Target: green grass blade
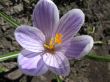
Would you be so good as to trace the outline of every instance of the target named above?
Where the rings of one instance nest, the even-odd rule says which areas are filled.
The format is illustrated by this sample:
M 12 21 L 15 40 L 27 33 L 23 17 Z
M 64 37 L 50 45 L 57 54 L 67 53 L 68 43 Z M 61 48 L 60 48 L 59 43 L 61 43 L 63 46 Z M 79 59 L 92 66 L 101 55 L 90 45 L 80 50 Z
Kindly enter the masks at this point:
M 85 56 L 88 60 L 89 59 L 102 62 L 110 62 L 110 55 L 103 56 L 99 56 L 94 52 L 90 52 L 89 54 Z
M 19 53 L 18 51 L 14 51 L 16 52 L 11 52 L 7 54 L 3 55 L 0 56 L 0 62 L 11 59 L 16 58 L 17 58 L 17 57 Z
M 10 23 L 13 27 L 17 27 L 21 24 L 19 23 L 14 19 L 10 16 L 9 16 L 5 13 L 1 11 L 0 12 L 0 16 L 6 21 L 9 22 L 9 25 Z

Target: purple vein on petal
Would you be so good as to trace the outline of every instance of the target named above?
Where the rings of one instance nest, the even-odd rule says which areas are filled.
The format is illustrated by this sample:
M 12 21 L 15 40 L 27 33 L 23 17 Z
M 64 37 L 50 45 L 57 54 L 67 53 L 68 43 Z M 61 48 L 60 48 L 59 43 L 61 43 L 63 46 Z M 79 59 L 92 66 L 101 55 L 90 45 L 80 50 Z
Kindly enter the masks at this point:
M 40 52 L 45 49 L 43 47 L 44 40 L 45 42 L 45 37 L 42 32 L 38 29 L 37 28 L 25 25 L 22 25 L 18 27 L 15 31 L 15 37 L 17 41 L 21 46 L 27 50 L 35 52 Z
M 41 29 L 41 31 L 45 34 L 46 38 L 53 36 L 52 35 L 52 33 L 53 29 L 59 20 L 59 12 L 57 6 L 50 0 L 43 0 L 39 1 L 37 5 L 36 5 L 34 10 L 33 13 L 33 25 L 40 29 Z

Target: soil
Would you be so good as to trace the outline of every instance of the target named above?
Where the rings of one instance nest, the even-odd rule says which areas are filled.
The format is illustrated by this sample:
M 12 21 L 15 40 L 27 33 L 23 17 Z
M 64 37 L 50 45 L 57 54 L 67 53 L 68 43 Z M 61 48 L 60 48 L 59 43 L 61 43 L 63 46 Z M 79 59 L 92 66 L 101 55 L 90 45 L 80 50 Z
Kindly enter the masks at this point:
M 98 55 L 105 55 L 105 56 L 110 54 L 110 0 L 54 0 L 55 4 L 57 5 L 60 12 L 60 16 L 64 15 L 64 14 L 70 10 L 75 8 L 79 8 L 82 9 L 86 16 L 85 24 L 84 24 L 79 33 L 80 34 L 88 34 L 92 36 L 93 36 L 94 40 L 97 41 L 101 41 L 105 42 L 103 44 L 95 45 L 94 45 L 93 49 L 97 54 Z M 71 71 L 70 75 L 65 78 L 65 82 L 110 82 L 110 63 L 104 62 L 99 62 L 87 59 L 83 58 L 85 59 L 83 59 L 79 61 L 70 61 L 71 65 Z M 0 0 L 0 10 L 4 11 L 6 13 L 23 24 L 32 25 L 32 21 L 31 18 L 34 7 L 38 0 Z M 24 75 L 18 68 L 17 66 L 16 59 L 12 60 L 3 62 L 0 63 L 0 68 L 3 68 L 4 71 L 0 72 L 0 82 L 50 82 L 51 79 L 54 78 L 54 74 L 53 74 L 50 72 L 49 72 L 44 75 L 37 77 L 32 77 Z M 0 55 L 3 55 L 9 52 L 15 51 L 17 50 L 21 50 L 21 48 L 17 42 L 16 41 L 13 34 L 15 29 L 1 17 L 0 18 Z M 91 30 L 95 29 L 94 30 L 94 31 Z

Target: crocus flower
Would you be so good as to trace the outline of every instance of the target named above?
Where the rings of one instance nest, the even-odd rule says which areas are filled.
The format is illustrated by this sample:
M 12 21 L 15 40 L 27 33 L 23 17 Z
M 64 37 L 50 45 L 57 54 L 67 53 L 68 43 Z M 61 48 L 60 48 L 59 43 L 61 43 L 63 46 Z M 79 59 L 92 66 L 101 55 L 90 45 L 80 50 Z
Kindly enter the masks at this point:
M 47 72 L 49 70 L 56 74 L 57 75 L 67 76 L 69 74 L 70 70 L 69 58 L 70 59 L 79 59 L 86 55 L 91 49 L 93 45 L 93 38 L 90 36 L 86 35 L 76 36 L 76 34 L 80 29 L 84 22 L 85 18 L 85 16 L 83 12 L 79 9 L 73 9 L 68 12 L 60 19 L 59 18 L 59 12 L 57 6 L 50 0 L 39 0 L 33 12 L 32 19 L 33 17 L 33 27 L 26 25 L 22 25 L 18 27 L 15 31 L 15 37 L 17 41 L 23 48 L 23 49 L 19 55 L 18 58 L 18 63 L 20 70 L 24 73 L 28 75 L 34 76 L 38 76 L 43 74 Z

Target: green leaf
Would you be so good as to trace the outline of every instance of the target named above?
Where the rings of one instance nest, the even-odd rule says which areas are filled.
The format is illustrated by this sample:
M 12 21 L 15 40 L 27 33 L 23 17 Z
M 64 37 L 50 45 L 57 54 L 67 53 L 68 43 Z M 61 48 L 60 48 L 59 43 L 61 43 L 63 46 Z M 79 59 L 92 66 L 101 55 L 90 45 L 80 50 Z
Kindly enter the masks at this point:
M 16 52 L 11 52 L 7 54 L 3 55 L 0 56 L 0 62 L 11 59 L 16 58 L 17 58 L 17 57 L 19 53 L 18 51 L 14 51 Z
M 110 62 L 110 56 L 109 55 L 103 56 L 99 56 L 94 52 L 90 52 L 89 54 L 85 56 L 88 60 L 89 59 L 102 62 Z
M 0 10 L 0 15 L 3 19 L 4 18 L 5 21 L 9 22 L 9 25 L 10 23 L 13 27 L 17 27 L 21 24 L 19 23 L 14 19 L 10 16 L 9 16 L 5 13 L 1 11 Z

